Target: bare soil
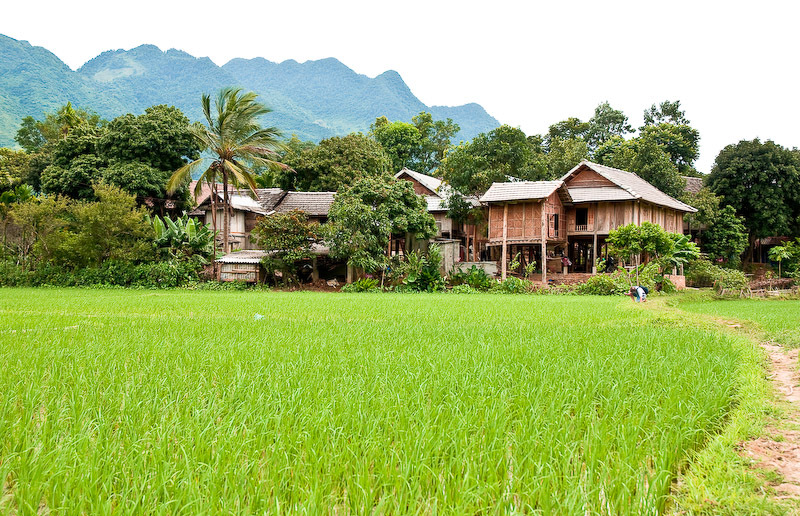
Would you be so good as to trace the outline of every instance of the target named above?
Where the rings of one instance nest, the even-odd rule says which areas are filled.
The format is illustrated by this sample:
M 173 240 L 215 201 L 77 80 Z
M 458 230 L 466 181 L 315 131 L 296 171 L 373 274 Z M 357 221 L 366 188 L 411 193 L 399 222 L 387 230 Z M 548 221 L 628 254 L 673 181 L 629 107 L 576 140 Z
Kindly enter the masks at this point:
M 800 419 L 800 382 L 798 376 L 798 350 L 786 348 L 764 341 L 761 345 L 766 352 L 769 362 L 769 376 L 775 390 L 778 404 L 785 412 L 780 421 L 776 421 L 765 429 L 765 435 L 754 440 L 743 442 L 740 449 L 742 454 L 754 460 L 755 466 L 764 470 L 774 472 L 771 476 L 776 479 L 771 482 L 776 490 L 778 499 L 800 499 Z M 738 325 L 729 324 L 732 328 Z

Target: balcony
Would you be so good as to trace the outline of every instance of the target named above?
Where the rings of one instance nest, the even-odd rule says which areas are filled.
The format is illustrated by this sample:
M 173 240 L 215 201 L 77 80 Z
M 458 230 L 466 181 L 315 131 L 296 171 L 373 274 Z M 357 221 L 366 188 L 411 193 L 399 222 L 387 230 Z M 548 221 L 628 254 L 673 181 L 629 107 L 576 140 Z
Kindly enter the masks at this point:
M 572 228 L 572 232 L 577 233 L 593 232 L 593 224 L 575 224 Z

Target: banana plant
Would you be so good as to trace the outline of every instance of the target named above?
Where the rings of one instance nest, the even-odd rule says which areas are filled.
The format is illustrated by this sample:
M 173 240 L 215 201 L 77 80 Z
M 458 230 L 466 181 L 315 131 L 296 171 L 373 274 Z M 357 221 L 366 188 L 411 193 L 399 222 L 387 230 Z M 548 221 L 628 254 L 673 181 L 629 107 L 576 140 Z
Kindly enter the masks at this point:
M 167 216 L 162 218 L 157 215 L 148 219 L 153 229 L 154 239 L 154 246 L 158 249 L 175 252 L 179 251 L 188 254 L 200 253 L 206 255 L 211 254 L 211 245 L 213 238 L 213 233 L 209 225 L 199 223 L 194 219 L 190 219 L 185 212 L 182 217 L 173 220 Z

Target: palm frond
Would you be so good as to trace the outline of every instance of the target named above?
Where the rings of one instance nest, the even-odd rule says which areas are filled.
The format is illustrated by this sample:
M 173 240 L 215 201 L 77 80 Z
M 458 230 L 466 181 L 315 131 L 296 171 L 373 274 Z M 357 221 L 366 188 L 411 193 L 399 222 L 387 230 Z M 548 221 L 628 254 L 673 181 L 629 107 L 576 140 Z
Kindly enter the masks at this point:
M 201 165 L 205 159 L 201 158 L 183 166 L 174 172 L 167 182 L 166 189 L 168 193 L 172 194 L 188 181 L 191 180 L 192 173 Z

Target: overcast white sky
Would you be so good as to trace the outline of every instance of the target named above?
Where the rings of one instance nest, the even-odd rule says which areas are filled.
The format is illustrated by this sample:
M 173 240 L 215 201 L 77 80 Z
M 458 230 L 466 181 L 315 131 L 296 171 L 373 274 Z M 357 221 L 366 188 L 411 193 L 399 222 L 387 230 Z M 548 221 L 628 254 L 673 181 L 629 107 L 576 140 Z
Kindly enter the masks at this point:
M 0 33 L 47 48 L 74 69 L 103 51 L 152 43 L 164 49 L 177 48 L 199 57 L 207 56 L 220 65 L 235 57 L 264 57 L 272 61 L 317 59 L 334 56 L 359 73 L 373 77 L 388 69 L 397 70 L 420 100 L 429 105 L 455 105 L 476 101 L 501 122 L 521 127 L 528 134 L 545 132 L 550 124 L 573 115 L 588 120 L 597 104 L 605 100 L 628 115 L 634 126 L 640 125 L 644 108 L 666 99 L 681 100 L 690 121 L 701 133 L 700 171 L 708 171 L 720 148 L 743 139 L 766 138 L 789 147 L 800 146 L 799 43 L 800 2 L 680 1 L 465 1 L 407 0 L 403 2 L 358 1 L 195 1 L 143 0 L 136 2 L 31 0 L 3 5 Z

